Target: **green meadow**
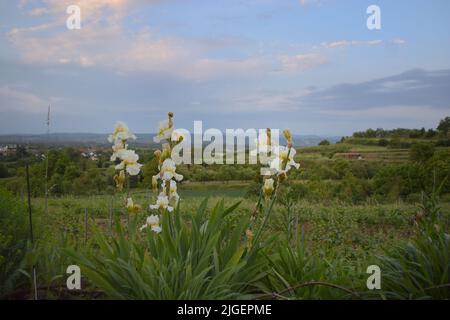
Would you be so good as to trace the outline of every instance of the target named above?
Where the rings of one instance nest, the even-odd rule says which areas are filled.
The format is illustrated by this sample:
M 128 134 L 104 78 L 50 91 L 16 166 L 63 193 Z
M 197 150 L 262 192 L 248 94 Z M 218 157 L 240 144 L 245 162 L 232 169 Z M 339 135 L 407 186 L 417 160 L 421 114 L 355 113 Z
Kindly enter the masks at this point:
M 2 186 L 0 208 L 2 214 L 0 267 L 1 285 L 0 295 L 5 299 L 32 299 L 35 292 L 43 299 L 399 299 L 436 299 L 449 298 L 450 239 L 448 235 L 450 224 L 449 148 L 437 145 L 431 140 L 404 148 L 375 145 L 365 140 L 358 144 L 353 137 L 350 142 L 297 149 L 295 160 L 301 164 L 299 170 L 291 169 L 287 180 L 279 184 L 276 194 L 269 198 L 261 197 L 262 178 L 259 174 L 259 166 L 181 165 L 176 170 L 185 176 L 178 184 L 179 201 L 173 212 L 160 214 L 162 233 L 140 232 L 140 228 L 154 211 L 149 208 L 157 200 L 157 193 L 151 191 L 151 177 L 157 171 L 153 151 L 139 150 L 143 165 L 140 177 L 129 181 L 129 190 L 116 191 L 113 179 L 114 170 L 107 152 L 96 161 L 81 159 L 73 149 L 50 150 L 49 163 L 49 194 L 46 200 L 43 179 L 45 161 L 35 160 L 31 163 L 31 195 L 34 241 L 30 242 L 24 163 L 21 159 L 8 159 L 1 163 L 9 175 L 0 180 Z M 68 265 L 81 266 L 82 281 L 80 290 L 68 290 L 66 286 Z M 367 268 L 372 265 L 380 266 L 381 273 L 381 289 L 369 290 Z M 134 212 L 127 211 L 126 200 L 129 196 L 139 208 Z M 36 292 L 32 272 L 36 269 Z

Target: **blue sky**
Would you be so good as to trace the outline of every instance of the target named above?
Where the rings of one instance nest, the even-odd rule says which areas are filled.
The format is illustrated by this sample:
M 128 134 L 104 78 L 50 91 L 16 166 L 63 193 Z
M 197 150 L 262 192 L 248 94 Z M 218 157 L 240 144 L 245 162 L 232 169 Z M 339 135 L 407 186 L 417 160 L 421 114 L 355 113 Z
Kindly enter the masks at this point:
M 113 0 L 22 0 L 0 2 L 0 133 L 44 133 L 47 104 L 52 103 L 52 132 L 109 132 L 117 120 L 123 120 L 136 132 L 155 132 L 158 121 L 169 111 L 175 112 L 176 126 L 191 129 L 194 120 L 203 120 L 204 127 L 229 128 L 290 128 L 297 134 L 344 135 L 371 127 L 435 127 L 439 120 L 450 113 L 450 21 L 447 16 L 450 11 L 450 2 L 446 0 L 400 0 L 392 1 L 370 0 Z M 66 7 L 72 4 L 80 5 L 83 24 L 81 30 L 67 30 L 66 25 Z M 368 31 L 366 7 L 376 3 L 381 9 L 382 30 Z

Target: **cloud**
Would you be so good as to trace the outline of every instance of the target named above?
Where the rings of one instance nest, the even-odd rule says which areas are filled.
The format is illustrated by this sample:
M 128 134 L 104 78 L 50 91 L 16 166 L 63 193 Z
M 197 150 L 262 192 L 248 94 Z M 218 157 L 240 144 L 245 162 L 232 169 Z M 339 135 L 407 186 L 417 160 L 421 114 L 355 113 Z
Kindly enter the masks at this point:
M 39 7 L 40 8 L 35 8 L 30 11 L 29 14 L 31 16 L 41 16 L 49 13 L 49 10 L 47 8 Z
M 2 86 L 0 89 L 0 112 L 7 111 L 15 111 L 33 113 L 38 113 L 42 112 L 45 107 L 49 102 L 50 100 L 42 98 L 36 95 L 29 92 L 25 91 L 25 89 L 16 88 L 8 86 Z
M 384 43 L 383 40 L 378 40 L 360 41 L 354 40 L 350 41 L 346 40 L 342 40 L 338 41 L 330 42 L 325 42 L 321 43 L 321 46 L 328 49 L 341 48 L 343 48 L 353 46 L 357 46 L 364 45 L 371 46 L 380 45 Z
M 209 49 L 214 50 L 208 42 L 181 39 L 173 36 L 161 36 L 146 27 L 136 30 L 127 29 L 124 25 L 124 19 L 134 5 L 143 5 L 144 1 L 104 0 L 84 0 L 78 1 L 82 15 L 82 29 L 70 31 L 65 28 L 65 10 L 70 1 L 60 0 L 43 0 L 40 4 L 46 6 L 33 9 L 30 14 L 35 15 L 47 15 L 47 22 L 26 28 L 13 28 L 8 35 L 9 41 L 18 52 L 22 61 L 29 64 L 52 65 L 77 65 L 83 67 L 96 67 L 112 69 L 121 74 L 132 72 L 142 72 L 167 74 L 186 79 L 197 80 L 204 80 L 212 77 L 229 76 L 241 76 L 260 72 L 269 68 L 269 63 L 258 57 L 254 56 L 230 59 L 224 58 L 208 58 Z
M 386 44 L 391 44 L 400 46 L 404 45 L 408 42 L 406 40 L 398 38 L 395 39 L 387 41 L 378 39 L 361 41 L 362 40 L 342 40 L 330 42 L 322 42 L 319 47 L 315 46 L 316 49 L 320 47 L 328 49 L 332 49 L 352 47 L 359 46 L 376 46 Z
M 425 118 L 430 119 L 439 119 L 444 117 L 449 114 L 444 110 L 434 108 L 428 105 L 418 106 L 399 106 L 394 105 L 390 106 L 373 107 L 369 109 L 357 110 L 325 110 L 320 112 L 321 114 L 329 116 L 342 117 L 349 119 L 370 119 L 372 118 L 388 120 L 399 120 L 404 119 L 420 121 L 424 120 Z
M 25 9 L 30 6 L 32 7 L 29 12 L 30 15 L 36 15 L 38 16 L 47 14 L 52 15 L 61 19 L 65 19 L 67 7 L 74 4 L 80 7 L 83 20 L 90 20 L 102 18 L 106 10 L 109 15 L 123 15 L 127 9 L 139 4 L 139 1 L 133 0 L 78 0 L 75 2 L 71 0 L 29 0 L 20 4 L 18 8 Z
M 386 115 L 389 116 L 391 110 L 403 110 L 405 118 L 412 116 L 406 111 L 409 107 L 413 110 L 423 109 L 423 112 L 428 112 L 426 108 L 448 112 L 450 108 L 450 69 L 431 71 L 416 69 L 393 76 L 360 83 L 346 84 L 340 84 L 326 89 L 314 91 L 298 100 L 297 102 L 299 106 L 305 105 L 314 108 L 323 112 L 337 112 L 343 115 L 354 113 L 369 112 L 368 110 L 386 111 Z
M 229 106 L 224 111 L 228 113 L 232 112 L 235 113 L 245 113 L 266 112 L 273 115 L 274 112 L 291 112 L 296 110 L 295 105 L 293 101 L 299 97 L 300 93 L 296 93 L 270 90 L 259 90 L 253 93 L 242 94 L 227 101 L 223 101 L 223 105 Z
M 240 94 L 235 97 L 219 103 L 228 107 L 222 112 L 229 113 L 264 112 L 273 113 L 272 117 L 280 113 L 287 115 L 300 113 L 308 117 L 316 117 L 318 122 L 321 116 L 325 119 L 333 119 L 341 121 L 352 119 L 359 122 L 376 121 L 380 123 L 386 123 L 391 120 L 395 120 L 401 125 L 402 119 L 421 124 L 421 120 L 430 120 L 426 123 L 433 123 L 448 114 L 450 109 L 450 70 L 443 70 L 429 71 L 417 69 L 393 76 L 360 83 L 342 84 L 323 89 L 309 88 L 305 90 L 299 89 L 291 91 L 262 90 Z
M 72 3 L 68 0 L 30 0 L 22 7 L 32 15 L 45 17 L 44 23 L 22 28 L 13 28 L 8 35 L 9 41 L 17 51 L 22 62 L 28 64 L 53 66 L 58 65 L 73 65 L 85 68 L 105 68 L 109 70 L 115 70 L 118 74 L 143 73 L 171 75 L 178 78 L 199 81 L 223 77 L 238 77 L 261 76 L 278 68 L 277 72 L 298 73 L 326 63 L 326 59 L 319 53 L 291 54 L 272 54 L 268 55 L 254 54 L 230 58 L 216 56 L 217 50 L 226 50 L 237 44 L 241 47 L 250 40 L 239 41 L 235 39 L 220 39 L 213 42 L 209 39 L 182 39 L 176 36 L 162 35 L 147 27 L 131 29 L 126 26 L 124 21 L 129 19 L 133 8 L 158 2 L 159 1 L 91 0 L 81 0 L 76 3 L 81 7 L 82 21 L 82 29 L 70 31 L 65 28 L 66 6 Z
M 279 61 L 281 65 L 281 72 L 301 72 L 306 70 L 326 63 L 327 61 L 325 57 L 318 53 L 306 53 L 308 54 L 288 55 L 283 55 L 279 57 Z
M 398 45 L 403 45 L 407 44 L 407 41 L 403 39 L 397 38 L 398 39 L 394 39 L 390 41 L 391 44 Z
M 321 4 L 325 1 L 323 0 L 299 0 L 300 5 L 305 6 L 315 4 Z

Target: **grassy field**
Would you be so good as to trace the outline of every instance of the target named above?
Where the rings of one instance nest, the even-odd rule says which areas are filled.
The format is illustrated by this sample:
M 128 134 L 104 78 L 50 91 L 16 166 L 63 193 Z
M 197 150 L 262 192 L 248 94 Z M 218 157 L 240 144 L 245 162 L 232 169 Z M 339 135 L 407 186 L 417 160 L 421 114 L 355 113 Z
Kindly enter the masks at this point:
M 355 258 L 363 261 L 369 256 L 380 253 L 384 250 L 396 245 L 401 241 L 411 239 L 414 235 L 413 221 L 415 216 L 419 211 L 419 205 L 400 201 L 388 204 L 379 204 L 374 202 L 355 205 L 337 201 L 333 203 L 326 204 L 306 201 L 301 201 L 294 204 L 290 218 L 286 217 L 286 210 L 281 204 L 275 207 L 275 214 L 266 234 L 277 234 L 281 237 L 285 237 L 285 230 L 289 219 L 295 232 L 309 241 L 311 246 L 342 255 L 351 259 Z M 121 196 L 100 195 L 96 196 L 67 196 L 49 199 L 48 216 L 41 218 L 46 220 L 61 232 L 67 231 L 83 238 L 85 223 L 85 210 L 87 210 L 90 224 L 94 223 L 107 229 L 110 222 L 110 217 L 128 219 L 128 215 L 124 209 L 124 200 Z M 240 205 L 236 211 L 236 215 L 250 215 L 257 201 L 257 197 L 251 196 L 246 196 L 249 183 L 243 182 L 197 182 L 183 184 L 178 190 L 182 197 L 180 204 L 184 220 L 190 220 L 196 209 L 205 198 L 209 199 L 209 208 L 214 207 L 222 198 L 228 207 L 240 200 Z M 146 215 L 152 214 L 148 206 L 155 202 L 155 195 L 148 190 L 134 190 L 131 194 L 133 200 L 144 208 L 140 218 L 143 224 Z M 34 203 L 37 212 L 44 212 L 44 198 L 35 198 Z M 442 202 L 441 207 L 446 219 L 450 222 L 450 203 Z
M 29 298 L 30 267 L 37 264 L 40 295 L 50 299 L 112 297 L 123 299 L 146 298 L 158 299 L 175 298 L 262 298 L 271 292 L 289 292 L 289 299 L 315 299 L 382 298 L 415 298 L 448 297 L 448 291 L 440 289 L 429 296 L 426 288 L 447 281 L 436 268 L 448 268 L 447 250 L 439 242 L 419 253 L 406 253 L 392 261 L 391 255 L 396 254 L 416 241 L 423 241 L 423 216 L 427 230 L 438 228 L 439 238 L 450 230 L 450 203 L 446 194 L 430 199 L 423 193 L 408 197 L 376 195 L 362 190 L 373 186 L 374 175 L 386 165 L 410 165 L 410 150 L 371 146 L 339 145 L 302 148 L 295 159 L 303 165 L 280 188 L 277 201 L 264 200 L 257 206 L 261 181 L 252 180 L 208 181 L 185 180 L 177 186 L 181 198 L 170 228 L 164 220 L 161 236 L 137 232 L 148 216 L 155 213 L 148 207 L 156 201 L 156 194 L 141 184 L 131 189 L 129 195 L 141 209 L 136 213 L 129 213 L 126 208 L 126 192 L 110 192 L 115 188 L 107 187 L 103 193 L 97 189 L 89 195 L 50 194 L 46 215 L 44 196 L 32 197 L 32 203 L 36 242 L 22 260 L 17 260 L 13 278 L 16 283 L 12 288 L 0 287 L 9 297 Z M 74 295 L 60 289 L 64 284 L 66 266 L 73 263 L 83 265 L 84 270 L 90 270 L 83 279 L 86 290 Z M 379 293 L 368 292 L 365 286 L 366 268 L 373 264 L 381 264 L 389 271 L 384 280 L 389 288 Z M 25 215 L 25 190 L 19 186 L 24 180 L 20 178 L 16 194 L 8 200 L 0 201 L 2 214 L 16 210 L 9 205 L 14 201 Z M 346 288 L 343 292 L 327 286 L 292 290 L 288 288 L 296 284 L 313 280 Z M 430 261 L 420 263 L 419 275 L 395 273 L 415 266 L 407 265 L 422 255 Z M 335 155 L 359 153 L 363 160 L 343 159 Z M 201 264 L 192 257 L 204 255 L 210 266 Z M 201 268 L 197 271 L 203 278 L 191 278 L 190 268 Z M 0 180 L 0 184 L 14 183 L 15 177 Z M 203 283 L 224 282 L 204 289 Z M 20 226 L 24 234 L 28 232 L 26 220 Z M 93 171 L 106 173 L 109 169 L 94 167 Z M 394 190 L 406 182 L 394 180 Z M 208 199 L 204 215 L 201 210 L 204 199 Z M 390 265 L 390 261 L 403 264 L 402 268 Z M 227 286 L 228 294 L 217 289 L 222 286 Z M 240 204 L 225 214 L 225 208 Z M 258 239 L 258 247 L 252 243 L 254 236 Z M 361 198 L 354 198 L 362 191 L 366 192 Z M 426 247 L 419 242 L 416 251 Z M 199 170 L 214 170 L 200 166 Z M 125 288 L 140 288 L 136 292 Z

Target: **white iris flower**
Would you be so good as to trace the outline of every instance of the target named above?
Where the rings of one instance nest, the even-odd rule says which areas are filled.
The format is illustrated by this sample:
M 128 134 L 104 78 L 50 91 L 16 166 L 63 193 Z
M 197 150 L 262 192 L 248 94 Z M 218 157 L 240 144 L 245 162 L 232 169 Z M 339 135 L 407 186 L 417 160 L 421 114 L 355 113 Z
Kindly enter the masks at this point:
M 135 140 L 136 136 L 132 133 L 130 131 L 128 127 L 124 122 L 120 121 L 119 120 L 116 124 L 113 134 L 112 134 L 108 137 L 108 141 L 111 143 L 115 142 L 118 140 L 125 141 L 130 139 Z
M 158 197 L 155 205 L 149 205 L 150 209 L 156 210 L 160 209 L 163 210 L 167 209 L 170 213 L 171 212 L 173 211 L 173 207 L 170 206 L 168 197 L 164 193 L 160 193 L 160 194 Z
M 119 157 L 122 161 L 121 163 L 116 166 L 116 170 L 121 170 L 126 169 L 127 172 L 132 176 L 138 175 L 142 166 L 142 165 L 137 162 L 139 159 L 139 155 L 136 154 L 134 150 L 123 150 L 119 153 Z

